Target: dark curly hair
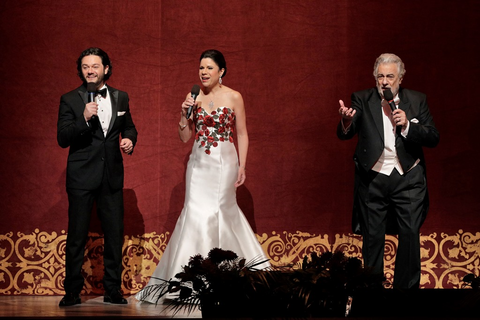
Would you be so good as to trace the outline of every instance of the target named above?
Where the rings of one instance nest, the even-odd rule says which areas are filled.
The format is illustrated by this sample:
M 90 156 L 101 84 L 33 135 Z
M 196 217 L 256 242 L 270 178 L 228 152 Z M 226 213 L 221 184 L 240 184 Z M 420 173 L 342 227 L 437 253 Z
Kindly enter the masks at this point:
M 223 55 L 220 51 L 214 49 L 210 49 L 203 52 L 200 57 L 200 61 L 205 58 L 209 58 L 213 60 L 219 67 L 220 70 L 224 68 L 224 71 L 221 77 L 223 78 L 226 75 L 227 71 L 226 63 L 225 59 Z
M 77 60 L 77 67 L 78 75 L 83 82 L 85 82 L 85 80 L 82 71 L 82 59 L 86 56 L 91 55 L 95 55 L 100 57 L 102 61 L 102 63 L 104 67 L 108 66 L 109 67 L 107 72 L 108 73 L 104 75 L 104 80 L 107 81 L 110 77 L 112 73 L 112 66 L 110 60 L 110 59 L 107 53 L 101 49 L 96 47 L 92 47 L 87 49 L 82 52 Z

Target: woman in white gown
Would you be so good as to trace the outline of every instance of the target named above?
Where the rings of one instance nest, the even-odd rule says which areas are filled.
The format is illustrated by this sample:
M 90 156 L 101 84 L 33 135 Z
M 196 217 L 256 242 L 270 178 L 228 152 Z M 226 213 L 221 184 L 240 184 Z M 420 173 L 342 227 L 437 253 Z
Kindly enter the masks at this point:
M 170 240 L 162 257 L 147 286 L 161 283 L 172 278 L 182 270 L 192 256 L 200 254 L 206 257 L 209 251 L 215 247 L 234 252 L 248 261 L 253 259 L 267 260 L 264 252 L 236 200 L 236 188 L 244 183 L 246 176 L 245 168 L 249 143 L 246 125 L 246 118 L 243 99 L 240 93 L 222 84 L 222 78 L 226 73 L 226 63 L 222 53 L 216 50 L 207 50 L 201 54 L 199 73 L 202 86 L 196 101 L 189 92 L 182 106 L 181 119 L 179 123 L 179 134 L 182 141 L 187 142 L 195 132 L 193 145 L 186 172 L 186 187 L 184 207 L 178 219 Z M 135 297 L 140 300 L 155 303 L 158 297 L 145 295 L 146 291 L 140 291 Z M 188 107 L 195 106 L 189 119 L 186 118 Z M 234 142 L 234 132 L 238 140 L 238 157 Z M 266 262 L 256 268 L 261 269 L 269 267 L 270 263 Z

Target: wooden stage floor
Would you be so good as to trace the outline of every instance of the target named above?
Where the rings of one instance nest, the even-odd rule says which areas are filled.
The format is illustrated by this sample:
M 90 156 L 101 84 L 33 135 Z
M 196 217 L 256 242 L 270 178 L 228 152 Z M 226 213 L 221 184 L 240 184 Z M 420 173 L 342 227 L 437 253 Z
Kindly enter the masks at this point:
M 480 292 L 475 290 L 423 289 L 411 292 L 401 292 L 388 289 L 376 294 L 361 295 L 354 300 L 352 306 L 352 312 L 348 318 L 363 319 L 445 319 L 480 320 Z M 0 295 L 0 318 L 21 319 L 39 319 L 43 320 L 58 319 L 86 319 L 92 317 L 96 319 L 164 319 L 168 318 L 179 319 L 189 319 L 202 318 L 201 311 L 195 310 L 190 313 L 182 310 L 176 314 L 164 304 L 157 305 L 139 302 L 132 296 L 126 297 L 129 303 L 125 305 L 116 305 L 104 303 L 103 296 L 82 296 L 82 304 L 73 306 L 60 308 L 58 304 L 62 296 L 22 296 Z M 277 319 L 288 319 L 276 316 L 269 318 L 262 317 L 240 318 L 233 314 L 222 319 L 254 319 L 258 320 Z M 319 319 L 346 319 L 344 318 L 315 318 Z
M 103 302 L 103 296 L 82 296 L 82 304 L 62 308 L 57 305 L 63 296 L 0 296 L 0 318 L 39 319 L 46 319 L 82 318 L 93 317 L 94 319 L 103 318 L 128 319 L 161 319 L 165 318 L 184 319 L 188 319 L 201 318 L 201 312 L 196 310 L 189 314 L 180 312 L 175 314 L 170 310 L 165 310 L 167 305 L 157 305 L 146 303 L 141 303 L 132 296 L 127 297 L 128 305 L 120 305 L 108 304 Z

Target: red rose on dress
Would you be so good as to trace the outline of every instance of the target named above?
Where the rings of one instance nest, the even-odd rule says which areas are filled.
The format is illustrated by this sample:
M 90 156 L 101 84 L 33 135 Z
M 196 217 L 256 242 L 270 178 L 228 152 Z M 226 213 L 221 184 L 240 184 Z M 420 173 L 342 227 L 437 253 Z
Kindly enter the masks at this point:
M 213 127 L 215 124 L 214 118 L 212 116 L 208 115 L 206 117 L 205 115 L 204 121 L 205 125 L 209 127 Z
M 234 111 L 226 107 L 222 107 L 212 111 L 210 114 L 203 108 L 198 109 L 200 113 L 197 115 L 196 128 L 198 131 L 196 134 L 197 142 L 201 147 L 205 148 L 205 154 L 210 155 L 213 147 L 220 147 L 219 142 L 229 141 L 230 143 L 234 143 L 235 119 Z

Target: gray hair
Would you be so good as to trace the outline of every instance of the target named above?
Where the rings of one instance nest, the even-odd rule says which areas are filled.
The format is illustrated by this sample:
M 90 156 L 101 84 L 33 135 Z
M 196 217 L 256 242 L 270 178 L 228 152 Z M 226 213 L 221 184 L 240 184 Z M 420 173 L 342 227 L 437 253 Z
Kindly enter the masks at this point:
M 403 61 L 397 55 L 390 53 L 383 53 L 375 61 L 373 74 L 375 78 L 377 78 L 377 74 L 378 68 L 380 64 L 390 63 L 394 63 L 397 64 L 399 76 L 399 78 L 403 78 L 406 72 L 406 70 Z

